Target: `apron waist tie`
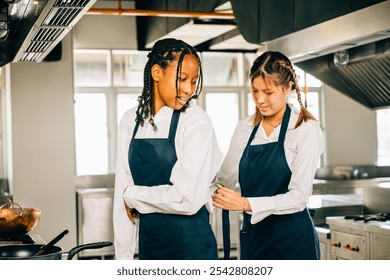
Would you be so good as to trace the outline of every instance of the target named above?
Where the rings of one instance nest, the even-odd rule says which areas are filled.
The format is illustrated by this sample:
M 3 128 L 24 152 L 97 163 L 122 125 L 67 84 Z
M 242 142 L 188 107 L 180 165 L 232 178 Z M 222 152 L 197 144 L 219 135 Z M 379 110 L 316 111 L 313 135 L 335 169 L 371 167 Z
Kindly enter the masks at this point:
M 227 210 L 222 210 L 222 220 L 223 238 L 223 242 L 224 256 L 224 260 L 226 260 L 230 259 L 230 252 L 231 248 L 230 239 L 230 230 L 229 211 Z

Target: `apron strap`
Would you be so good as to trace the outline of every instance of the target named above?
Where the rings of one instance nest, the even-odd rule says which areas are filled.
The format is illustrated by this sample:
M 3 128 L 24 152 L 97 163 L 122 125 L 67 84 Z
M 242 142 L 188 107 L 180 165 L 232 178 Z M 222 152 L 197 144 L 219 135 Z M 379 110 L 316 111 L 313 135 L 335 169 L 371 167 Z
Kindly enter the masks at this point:
M 279 145 L 280 144 L 283 144 L 285 139 L 285 135 L 287 130 L 291 112 L 291 110 L 288 105 L 287 103 L 286 105 L 286 110 L 283 116 L 282 123 L 282 125 L 278 140 Z M 247 147 L 251 143 L 258 129 L 260 124 L 259 124 L 254 127 L 248 140 Z
M 286 110 L 283 116 L 281 129 L 280 132 L 278 140 L 278 144 L 281 145 L 283 145 L 284 144 L 285 136 L 287 130 L 290 117 L 291 111 L 291 110 L 287 103 L 286 106 Z
M 174 141 L 177 129 L 177 127 L 180 115 L 180 111 L 178 110 L 174 110 L 171 121 L 170 126 L 170 128 L 168 138 L 170 142 L 172 142 Z M 136 122 L 136 125 L 133 131 L 132 139 L 134 139 L 139 127 L 139 122 Z
M 136 125 L 133 131 L 132 139 L 134 139 L 135 136 L 138 130 L 140 122 L 138 121 L 137 120 Z
M 179 119 L 180 115 L 180 110 L 174 110 L 171 121 L 170 127 L 169 134 L 168 138 L 170 142 L 174 142 L 175 137 L 177 129 Z
M 222 210 L 222 218 L 223 238 L 223 242 L 224 256 L 224 260 L 226 260 L 230 259 L 230 252 L 231 248 L 230 239 L 230 230 L 229 211 L 227 210 Z
M 249 146 L 252 141 L 253 140 L 256 133 L 259 127 L 259 124 L 255 126 L 252 131 L 247 143 L 247 146 Z

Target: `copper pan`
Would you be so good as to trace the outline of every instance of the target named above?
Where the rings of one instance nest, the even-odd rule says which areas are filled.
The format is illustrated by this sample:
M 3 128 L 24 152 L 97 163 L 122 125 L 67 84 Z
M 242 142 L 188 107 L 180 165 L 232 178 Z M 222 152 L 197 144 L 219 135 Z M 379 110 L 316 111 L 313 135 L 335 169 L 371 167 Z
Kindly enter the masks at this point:
M 8 202 L 0 206 L 0 237 L 18 237 L 23 235 L 33 230 L 38 223 L 41 215 L 41 210 L 34 208 L 23 208 L 18 204 L 7 199 Z M 17 206 L 16 208 L 13 206 Z

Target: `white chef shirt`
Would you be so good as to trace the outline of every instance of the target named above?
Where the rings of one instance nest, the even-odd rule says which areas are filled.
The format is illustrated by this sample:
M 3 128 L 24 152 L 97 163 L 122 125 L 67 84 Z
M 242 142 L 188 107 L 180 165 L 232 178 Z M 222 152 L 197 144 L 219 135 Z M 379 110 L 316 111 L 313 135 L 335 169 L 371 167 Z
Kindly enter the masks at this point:
M 219 149 L 212 123 L 207 114 L 191 100 L 190 107 L 184 112 L 180 114 L 175 140 L 177 160 L 172 170 L 170 180 L 173 185 L 163 185 L 148 187 L 135 185 L 129 168 L 128 157 L 129 146 L 135 125 L 136 107 L 126 112 L 120 122 L 118 132 L 118 143 L 116 169 L 113 219 L 114 223 L 116 259 L 132 259 L 136 243 L 137 225 L 132 224 L 127 216 L 124 205 L 124 199 L 129 206 L 136 209 L 141 213 L 161 213 L 191 215 L 195 214 L 205 204 L 210 214 L 213 210 L 210 185 L 217 172 L 222 160 L 222 155 Z M 165 105 L 153 118 L 158 128 L 156 132 L 146 119 L 144 126 L 139 126 L 135 138 L 168 138 L 173 109 Z
M 262 220 L 272 214 L 278 215 L 294 213 L 301 211 L 307 206 L 308 200 L 312 192 L 313 182 L 320 156 L 323 152 L 324 140 L 324 136 L 319 123 L 315 121 L 311 120 L 302 123 L 298 128 L 294 129 L 299 113 L 293 105 L 289 104 L 291 110 L 291 114 L 285 139 L 284 147 L 287 163 L 292 173 L 287 193 L 268 197 L 254 197 L 248 198 L 252 211 L 251 223 L 254 224 Z M 235 187 L 238 181 L 239 163 L 253 128 L 251 115 L 240 120 L 233 134 L 229 149 L 217 175 L 216 182 L 232 189 Z M 268 137 L 261 124 L 251 144 L 253 145 L 269 143 L 278 141 L 281 125 L 278 126 Z

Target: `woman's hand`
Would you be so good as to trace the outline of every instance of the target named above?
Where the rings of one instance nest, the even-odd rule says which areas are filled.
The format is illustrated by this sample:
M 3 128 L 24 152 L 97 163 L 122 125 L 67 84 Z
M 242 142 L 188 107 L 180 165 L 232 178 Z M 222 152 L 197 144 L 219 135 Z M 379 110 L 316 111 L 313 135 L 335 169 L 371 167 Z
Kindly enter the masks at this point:
M 135 209 L 130 208 L 126 203 L 127 202 L 123 201 L 124 203 L 127 215 L 132 223 L 135 224 L 135 220 L 139 218 L 139 212 Z M 128 187 L 128 186 L 124 189 L 123 194 L 123 196 L 126 191 Z
M 227 210 L 244 211 L 251 211 L 250 205 L 248 200 L 237 193 L 235 191 L 225 187 L 220 186 L 214 193 L 213 196 L 213 203 L 214 207 Z
M 133 224 L 135 224 L 135 220 L 139 218 L 139 214 L 137 210 L 136 209 L 132 209 L 124 202 L 127 215 Z

